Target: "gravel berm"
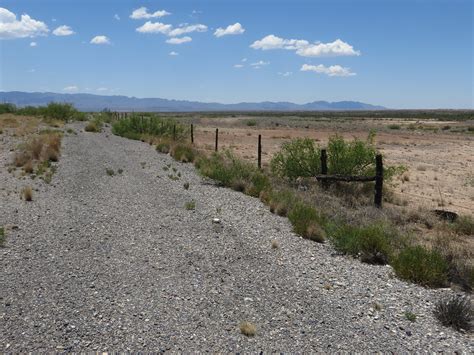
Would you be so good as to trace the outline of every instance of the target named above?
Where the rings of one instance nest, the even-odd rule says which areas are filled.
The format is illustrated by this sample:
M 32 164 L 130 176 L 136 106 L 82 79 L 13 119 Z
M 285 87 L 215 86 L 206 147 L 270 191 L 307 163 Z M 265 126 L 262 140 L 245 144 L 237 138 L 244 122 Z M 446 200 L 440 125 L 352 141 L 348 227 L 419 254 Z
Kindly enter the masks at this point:
M 199 351 L 224 352 L 321 352 L 354 351 L 358 352 L 473 351 L 473 335 L 460 333 L 439 324 L 432 314 L 436 300 L 454 291 L 427 289 L 398 280 L 390 267 L 367 265 L 348 257 L 337 255 L 329 244 L 317 244 L 294 235 L 287 219 L 271 214 L 259 200 L 231 190 L 218 187 L 198 175 L 192 164 L 178 163 L 145 143 L 113 136 L 108 128 L 101 134 L 83 132 L 83 124 L 72 124 L 78 134 L 64 136 L 62 156 L 51 185 L 37 180 L 28 181 L 10 177 L 5 166 L 9 152 L 3 152 L 1 180 L 12 191 L 27 183 L 35 185 L 33 202 L 22 201 L 17 194 L 2 194 L 0 225 L 7 226 L 7 240 L 0 252 L 0 352 L 126 351 L 181 352 Z M 250 338 L 240 333 L 239 324 L 247 320 L 256 326 L 256 335 Z M 195 200 L 195 210 L 185 209 L 185 203 Z M 415 313 L 415 323 L 406 319 L 405 312 Z M 105 169 L 114 169 L 115 176 L 108 175 Z M 273 239 L 280 248 L 271 248 Z M 188 191 L 182 186 L 189 182 Z

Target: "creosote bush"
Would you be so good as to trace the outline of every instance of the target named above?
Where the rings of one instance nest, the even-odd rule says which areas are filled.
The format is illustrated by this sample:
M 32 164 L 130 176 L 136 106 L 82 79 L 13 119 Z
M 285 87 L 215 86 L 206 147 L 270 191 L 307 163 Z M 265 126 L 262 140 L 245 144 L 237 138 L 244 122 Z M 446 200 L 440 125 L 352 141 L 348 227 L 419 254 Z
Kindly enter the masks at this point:
M 469 298 L 457 295 L 448 298 L 440 300 L 436 305 L 434 313 L 436 317 L 443 325 L 451 327 L 457 330 L 461 330 L 469 331 L 472 329 L 473 315 L 473 310 L 471 302 Z
M 186 137 L 188 133 L 188 129 L 183 125 L 170 118 L 164 118 L 156 116 L 144 116 L 136 114 L 116 121 L 112 124 L 112 132 L 117 135 L 131 139 L 137 140 L 141 140 L 144 135 L 160 137 L 174 138 L 178 141 Z M 173 132 L 175 133 L 175 137 L 173 136 Z
M 410 246 L 401 250 L 399 254 L 394 257 L 392 264 L 396 274 L 401 278 L 407 280 L 429 287 L 443 287 L 447 285 L 448 265 L 446 261 L 439 252 L 432 250 L 428 250 L 420 246 Z

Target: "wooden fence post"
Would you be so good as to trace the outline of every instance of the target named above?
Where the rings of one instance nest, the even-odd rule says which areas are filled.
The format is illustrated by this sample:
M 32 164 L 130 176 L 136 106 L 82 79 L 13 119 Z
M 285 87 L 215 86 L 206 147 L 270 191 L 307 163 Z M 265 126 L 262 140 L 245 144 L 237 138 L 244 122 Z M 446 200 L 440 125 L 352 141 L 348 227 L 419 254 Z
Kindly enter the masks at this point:
M 322 149 L 321 152 L 321 175 L 327 175 L 328 171 L 327 162 L 327 153 L 326 149 Z M 323 188 L 327 188 L 329 184 L 328 181 L 324 180 L 323 179 L 322 184 Z
M 261 169 L 261 157 L 262 149 L 261 140 L 261 136 L 259 133 L 258 138 L 258 152 L 257 150 L 258 156 L 258 169 Z
M 194 141 L 193 126 L 193 124 L 191 124 L 191 125 L 191 142 L 193 145 Z
M 215 137 L 215 150 L 217 153 L 218 149 L 218 128 L 216 128 Z
M 383 179 L 383 165 L 382 156 L 383 155 L 379 154 L 376 157 L 376 167 L 375 182 L 375 186 L 374 203 L 376 207 L 381 208 L 382 206 L 382 201 Z
M 173 139 L 175 142 L 176 138 L 176 125 L 173 125 Z

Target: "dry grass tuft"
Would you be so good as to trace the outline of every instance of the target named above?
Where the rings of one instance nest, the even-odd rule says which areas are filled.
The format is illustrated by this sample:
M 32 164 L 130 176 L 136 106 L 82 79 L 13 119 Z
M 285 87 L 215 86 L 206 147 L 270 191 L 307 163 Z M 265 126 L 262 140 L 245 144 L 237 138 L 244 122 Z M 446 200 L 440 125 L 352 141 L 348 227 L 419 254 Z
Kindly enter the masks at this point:
M 256 332 L 256 326 L 253 324 L 247 321 L 244 321 L 240 323 L 240 329 L 241 333 L 249 337 L 251 337 L 255 336 Z
M 33 197 L 33 192 L 31 187 L 29 186 L 22 188 L 21 195 L 23 199 L 24 197 L 25 201 L 32 201 Z
M 306 234 L 305 238 L 315 241 L 319 243 L 323 243 L 325 241 L 326 237 L 326 233 L 323 229 L 322 227 L 315 223 L 311 223 L 307 228 Z
M 272 249 L 278 249 L 280 246 L 278 242 L 279 241 L 273 240 L 272 239 L 271 244 Z

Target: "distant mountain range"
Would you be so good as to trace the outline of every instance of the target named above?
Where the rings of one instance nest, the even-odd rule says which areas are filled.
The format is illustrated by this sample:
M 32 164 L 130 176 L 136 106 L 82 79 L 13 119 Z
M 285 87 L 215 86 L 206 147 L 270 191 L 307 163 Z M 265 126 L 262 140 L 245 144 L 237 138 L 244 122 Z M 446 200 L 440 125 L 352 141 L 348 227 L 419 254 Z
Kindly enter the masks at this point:
M 141 98 L 122 96 L 108 96 L 88 94 L 73 94 L 26 92 L 13 91 L 11 92 L 0 92 L 0 102 L 5 102 L 12 103 L 20 107 L 27 106 L 39 106 L 48 104 L 50 102 L 63 102 L 73 104 L 78 110 L 85 111 L 100 111 L 104 109 L 109 109 L 113 111 L 165 112 L 221 111 L 315 111 L 338 110 L 382 110 L 387 108 L 381 106 L 377 106 L 359 102 L 351 101 L 330 102 L 324 101 L 316 101 L 304 104 L 297 104 L 289 102 L 259 102 L 253 103 L 245 102 L 233 104 L 208 103 L 180 100 L 173 100 L 157 98 Z

